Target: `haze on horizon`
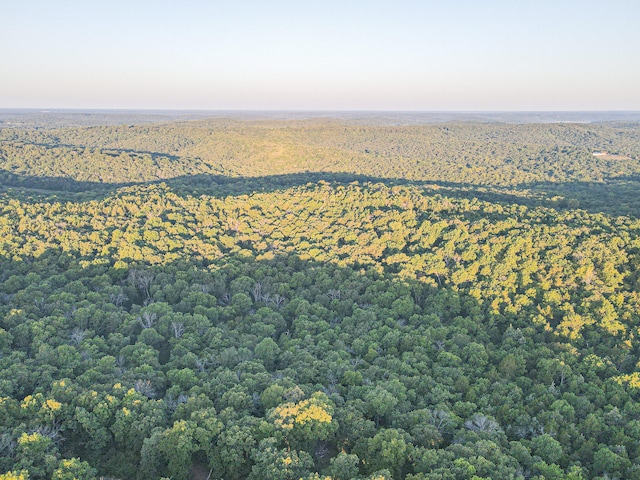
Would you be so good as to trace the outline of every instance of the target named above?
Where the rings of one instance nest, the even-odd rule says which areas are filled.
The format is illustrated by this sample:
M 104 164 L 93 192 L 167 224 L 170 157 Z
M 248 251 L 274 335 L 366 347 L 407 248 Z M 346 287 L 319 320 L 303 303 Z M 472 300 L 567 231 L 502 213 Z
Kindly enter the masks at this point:
M 409 0 L 387 1 L 366 0 L 278 1 L 239 0 L 235 2 L 149 0 L 100 2 L 24 0 L 3 2 L 0 6 L 0 41 L 4 47 L 0 59 L 0 108 L 192 109 L 197 110 L 410 110 L 519 111 L 529 110 L 640 110 L 640 32 L 636 23 L 640 15 L 640 2 L 633 0 L 544 0 L 533 2 L 453 0 L 449 2 Z

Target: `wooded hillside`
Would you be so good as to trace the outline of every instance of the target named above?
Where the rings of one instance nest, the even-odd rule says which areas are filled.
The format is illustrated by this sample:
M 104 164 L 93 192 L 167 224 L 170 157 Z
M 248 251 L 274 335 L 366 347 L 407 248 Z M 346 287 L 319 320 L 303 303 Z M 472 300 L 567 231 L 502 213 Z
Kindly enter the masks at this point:
M 182 123 L 48 129 L 0 128 L 0 465 L 1 479 L 88 479 L 103 476 L 126 479 L 471 479 L 640 479 L 640 124 L 444 124 L 404 126 L 354 125 L 332 120 L 260 121 L 202 120 Z M 616 156 L 593 156 L 599 150 Z

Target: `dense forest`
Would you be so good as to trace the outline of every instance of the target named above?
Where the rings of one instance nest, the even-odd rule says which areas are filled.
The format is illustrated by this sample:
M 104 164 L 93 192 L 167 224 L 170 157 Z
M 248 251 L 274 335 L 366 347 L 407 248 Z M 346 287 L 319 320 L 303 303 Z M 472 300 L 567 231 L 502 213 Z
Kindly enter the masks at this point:
M 401 125 L 356 123 L 333 119 L 229 119 L 95 126 L 0 126 L 0 479 L 250 479 L 285 480 L 640 479 L 640 123 L 551 124 L 448 123 Z

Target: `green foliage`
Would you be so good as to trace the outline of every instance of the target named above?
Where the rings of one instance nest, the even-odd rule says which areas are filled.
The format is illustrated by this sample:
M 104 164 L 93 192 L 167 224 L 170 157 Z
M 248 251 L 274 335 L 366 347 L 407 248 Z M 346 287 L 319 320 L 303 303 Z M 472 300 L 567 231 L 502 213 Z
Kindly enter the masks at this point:
M 281 449 L 277 448 L 274 439 L 267 439 L 260 442 L 253 455 L 254 465 L 251 473 L 247 478 L 251 480 L 255 480 L 268 478 L 275 480 L 295 480 L 306 477 L 313 468 L 314 463 L 312 458 L 306 451 L 298 451 L 287 449 Z
M 331 459 L 331 464 L 327 471 L 330 477 L 335 480 L 348 480 L 357 477 L 359 470 L 359 466 L 360 460 L 356 454 L 349 454 L 342 452 L 335 457 Z
M 640 456 L 638 337 L 640 317 L 640 228 L 637 197 L 638 137 L 637 125 L 432 125 L 408 127 L 357 126 L 334 123 L 220 122 L 43 130 L 0 129 L 0 399 L 0 469 L 6 478 L 190 478 L 201 473 L 224 479 L 374 478 L 417 479 L 492 478 L 636 478 Z M 594 157 L 591 151 L 605 149 L 617 155 Z
M 546 463 L 556 463 L 562 456 L 562 444 L 548 434 L 543 434 L 532 439 L 531 444 L 532 453 L 542 458 Z
M 0 480 L 29 480 L 29 475 L 27 471 L 23 470 L 19 472 L 14 471 L 10 471 L 3 474 L 0 474 Z
M 97 478 L 95 469 L 92 468 L 87 462 L 81 461 L 77 458 L 73 458 L 68 460 L 61 460 L 58 468 L 53 472 L 52 480 L 89 480 Z

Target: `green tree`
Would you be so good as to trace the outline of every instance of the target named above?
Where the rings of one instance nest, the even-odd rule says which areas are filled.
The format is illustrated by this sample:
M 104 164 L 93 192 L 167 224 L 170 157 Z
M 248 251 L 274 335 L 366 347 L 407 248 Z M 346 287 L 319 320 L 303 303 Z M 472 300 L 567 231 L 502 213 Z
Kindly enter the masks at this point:
M 337 456 L 331 459 L 330 466 L 327 470 L 328 475 L 335 480 L 349 480 L 357 477 L 359 473 L 359 468 L 360 460 L 356 454 L 348 454 L 344 452 L 340 452 Z
M 548 434 L 544 434 L 534 437 L 531 441 L 531 445 L 532 453 L 542 458 L 546 463 L 557 463 L 562 457 L 563 453 L 562 444 Z
M 76 458 L 66 460 L 66 459 L 61 460 L 58 467 L 53 473 L 52 480 L 91 480 L 97 478 L 97 472 L 88 463 Z

